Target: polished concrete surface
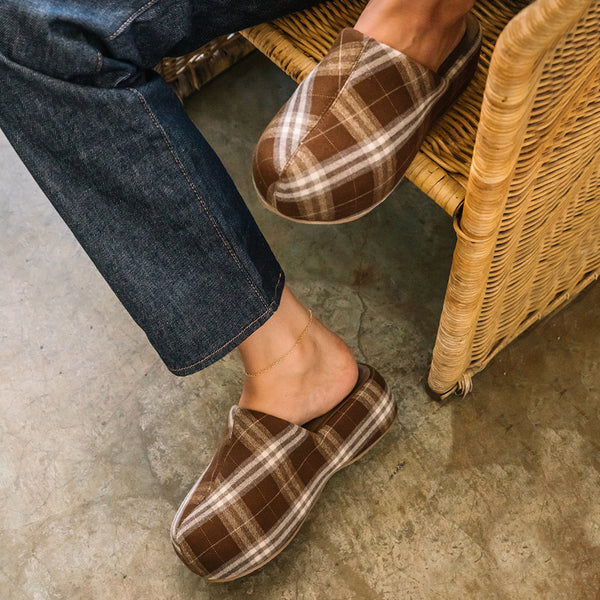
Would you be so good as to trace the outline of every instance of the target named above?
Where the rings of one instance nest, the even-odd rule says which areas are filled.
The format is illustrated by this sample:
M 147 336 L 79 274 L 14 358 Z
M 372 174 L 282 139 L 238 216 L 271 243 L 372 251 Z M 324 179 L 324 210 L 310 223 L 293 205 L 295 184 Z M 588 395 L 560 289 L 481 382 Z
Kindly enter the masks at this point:
M 357 222 L 335 227 L 311 227 L 282 220 L 257 206 L 249 174 L 250 154 L 262 128 L 293 89 L 292 82 L 256 54 L 188 100 L 189 112 L 227 165 L 286 270 L 291 287 L 328 324 L 346 338 L 361 359 L 376 365 L 390 382 L 400 407 L 399 418 L 387 437 L 368 455 L 333 478 L 296 539 L 281 555 L 253 575 L 229 584 L 207 584 L 182 566 L 171 549 L 168 530 L 175 509 L 210 457 L 241 382 L 240 364 L 235 352 L 205 371 L 183 379 L 170 375 L 18 160 L 5 139 L 0 137 L 0 524 L 0 597 L 7 600 L 102 599 L 206 600 L 252 598 L 263 600 L 534 599 L 600 599 L 600 382 L 598 350 L 600 286 L 592 287 L 563 311 L 520 338 L 475 379 L 473 394 L 442 406 L 429 400 L 421 386 L 432 348 L 454 244 L 451 222 L 433 203 L 406 181 L 383 206 Z

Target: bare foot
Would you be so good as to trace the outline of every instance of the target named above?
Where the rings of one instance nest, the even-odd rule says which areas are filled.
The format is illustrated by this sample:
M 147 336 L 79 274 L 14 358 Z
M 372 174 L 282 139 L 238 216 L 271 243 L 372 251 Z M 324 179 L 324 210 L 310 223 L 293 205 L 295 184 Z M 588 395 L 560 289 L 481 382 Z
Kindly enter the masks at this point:
M 247 372 L 260 371 L 271 364 L 293 347 L 292 351 L 278 364 L 254 377 L 246 376 L 239 406 L 272 415 L 300 425 L 329 411 L 351 392 L 358 378 L 358 367 L 350 350 L 344 342 L 314 317 L 310 326 L 298 344 L 293 346 L 308 322 L 308 313 L 285 287 L 280 308 L 271 319 L 240 346 L 240 352 Z M 258 333 L 258 338 L 252 339 Z
M 360 17 L 355 25 L 355 29 L 385 44 L 395 48 L 435 72 L 460 41 L 466 29 L 466 17 L 473 4 L 473 0 L 370 0 Z

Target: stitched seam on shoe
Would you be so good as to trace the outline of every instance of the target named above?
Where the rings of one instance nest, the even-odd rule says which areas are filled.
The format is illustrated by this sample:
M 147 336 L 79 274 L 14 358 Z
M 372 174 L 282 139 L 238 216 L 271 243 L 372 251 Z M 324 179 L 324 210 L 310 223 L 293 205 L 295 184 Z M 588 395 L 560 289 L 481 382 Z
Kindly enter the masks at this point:
M 237 441 L 240 438 L 244 435 L 250 430 L 253 429 L 264 420 L 264 417 L 261 417 L 251 422 L 248 426 L 243 429 L 237 437 L 235 442 L 231 444 L 229 449 L 227 453 L 223 458 L 223 463 L 227 460 L 233 448 L 233 446 Z M 236 461 L 232 460 L 233 464 L 235 464 L 236 468 L 240 468 L 240 464 Z M 253 454 L 252 454 L 246 460 L 252 458 Z
M 314 452 L 318 450 L 322 443 L 319 443 L 308 453 L 304 460 L 302 464 L 306 462 Z M 336 471 L 334 471 L 330 476 L 325 479 L 320 487 L 321 491 L 327 482 Z M 236 531 L 245 526 L 251 520 L 248 520 L 236 527 Z M 281 490 L 289 484 L 293 478 L 289 478 L 279 489 Z M 316 472 L 316 476 L 318 476 L 328 467 L 324 466 Z M 192 562 L 195 563 L 199 561 L 203 553 L 194 558 Z M 269 501 L 261 510 L 265 510 L 270 503 Z M 230 535 L 228 532 L 220 541 L 221 541 Z M 318 496 L 321 492 L 316 488 L 315 492 L 316 492 Z M 341 465 L 341 469 L 346 465 Z M 273 498 L 271 502 L 274 500 Z
M 428 94 L 422 98 L 427 99 L 427 103 L 431 103 L 433 105 L 440 100 L 440 97 L 447 91 L 448 85 L 448 80 L 442 78 L 439 83 L 434 89 L 435 93 Z M 355 144 L 349 148 L 352 152 L 356 153 L 361 146 Z M 428 116 L 428 112 L 424 112 L 421 119 L 419 120 L 417 124 L 422 124 L 424 119 Z M 406 119 L 406 113 L 403 113 L 403 116 L 400 116 L 395 119 Z M 316 210 L 308 214 L 316 214 L 320 211 Z M 343 204 L 351 203 L 354 202 L 354 199 L 353 199 Z M 323 135 L 325 135 L 324 131 Z
M 434 87 L 433 91 L 436 92 L 439 90 L 439 96 L 443 93 L 442 85 L 443 81 L 441 79 L 437 86 Z M 326 137 L 328 141 L 334 145 L 328 135 L 332 128 L 322 131 L 322 135 Z M 413 83 L 426 78 L 428 74 L 423 74 L 412 80 Z M 357 114 L 365 113 L 370 110 L 370 106 L 364 106 Z M 407 87 L 407 82 L 403 82 L 402 85 L 397 86 L 393 91 Z M 423 99 L 434 95 L 433 92 L 426 95 L 421 99 L 421 104 Z M 402 113 L 402 115 L 397 115 L 396 119 L 403 119 L 406 113 Z M 294 154 L 299 150 L 301 144 L 304 142 L 305 138 L 303 138 Z M 326 112 L 332 107 L 335 102 L 333 102 L 327 107 Z M 355 144 L 349 148 L 356 148 L 358 144 Z M 324 116 L 324 112 L 319 118 L 320 119 Z M 341 93 L 337 95 L 336 100 L 341 94 Z M 340 124 L 342 124 L 346 121 L 341 121 Z M 384 95 L 388 97 L 389 93 Z M 288 166 L 289 160 L 286 166 Z
M 344 84 L 332 98 L 330 102 L 319 115 L 315 123 L 305 134 L 299 142 L 297 147 L 285 163 L 281 170 L 280 176 L 283 174 L 291 162 L 297 155 L 300 149 L 307 138 L 318 126 L 331 107 L 339 97 L 341 93 L 345 90 L 351 77 L 350 77 L 356 65 L 364 53 L 367 45 L 367 40 L 363 40 L 363 45 L 359 53 L 354 61 Z
M 317 451 L 321 445 L 320 443 L 314 446 L 306 456 L 301 465 L 305 464 L 307 460 L 309 460 L 313 453 Z M 283 485 L 279 486 L 279 492 L 289 485 L 293 478 L 294 477 L 289 477 Z M 250 519 L 245 521 L 236 527 L 235 531 L 239 530 L 253 519 Z M 266 510 L 274 500 L 275 496 L 270 502 L 265 503 L 259 512 Z M 198 562 L 206 551 L 202 552 L 204 553 L 199 554 L 193 559 L 192 563 L 194 564 Z M 227 532 L 224 536 L 220 538 L 217 542 L 218 543 L 230 536 L 231 532 Z M 317 473 L 318 474 L 322 473 L 322 472 L 327 466 L 323 466 Z M 328 478 L 324 483 L 330 479 Z
M 305 458 L 296 470 L 298 471 L 309 459 L 314 452 L 318 451 L 323 444 L 325 436 L 321 436 L 319 440 L 315 445 L 311 451 L 307 454 Z M 333 422 L 334 424 L 338 422 L 342 417 L 346 415 L 351 408 L 350 404 L 344 408 L 340 415 Z M 281 489 L 289 485 L 293 478 L 289 478 L 280 488 Z M 354 432 L 361 422 L 355 423 Z M 322 467 L 318 472 L 320 473 L 325 467 Z M 385 389 L 381 390 L 385 393 L 387 393 Z M 333 430 L 333 425 L 329 427 Z M 364 391 L 360 391 L 362 392 L 357 393 L 364 393 Z
M 389 100 L 391 93 L 407 87 L 407 83 L 405 82 L 401 85 L 396 86 L 393 90 L 386 92 L 380 82 L 376 79 L 376 83 L 383 95 L 379 98 L 386 98 Z M 339 121 L 339 125 L 343 125 L 357 115 L 361 115 L 366 113 L 371 112 L 371 105 L 367 105 L 362 108 L 347 119 Z M 435 91 L 440 90 L 440 96 L 443 94 L 441 80 L 436 87 L 435 85 L 432 91 L 421 98 L 417 99 L 419 103 L 423 103 L 423 99 L 429 96 L 433 96 Z M 332 146 L 335 146 L 335 140 L 332 140 L 329 136 L 333 128 L 332 126 L 329 129 L 322 131 L 322 134 Z M 423 73 L 411 81 L 412 84 L 416 83 L 427 78 L 427 74 Z M 406 113 L 397 114 L 396 119 L 403 119 Z M 415 129 L 423 123 L 419 121 L 412 127 Z M 343 204 L 355 201 L 351 200 Z M 341 205 L 336 204 L 336 207 Z
M 383 93 L 382 97 L 389 98 L 390 94 L 396 91 L 407 87 L 407 83 L 405 82 L 401 85 L 396 86 L 396 87 L 388 92 L 387 93 L 378 81 L 377 83 L 380 89 Z M 362 114 L 366 113 L 371 110 L 371 105 L 367 105 L 362 108 L 355 114 Z M 415 83 L 420 81 L 426 78 L 428 74 L 423 74 L 410 81 L 411 83 Z M 327 136 L 332 129 L 333 128 L 329 128 L 321 133 L 326 137 L 329 142 L 332 140 Z M 342 125 L 350 119 L 346 119 L 338 123 Z M 439 88 L 441 84 L 439 84 L 433 88 L 435 90 Z M 396 117 L 401 119 L 401 114 Z M 431 93 L 422 98 L 433 94 Z M 334 104 L 332 103 L 329 108 Z
M 207 361 L 236 339 L 243 335 L 245 331 L 251 327 L 265 315 L 270 312 L 272 312 L 272 308 L 276 302 L 274 299 L 267 307 L 265 311 L 245 327 L 232 338 L 226 342 L 221 346 L 199 361 L 185 367 L 175 368 L 168 367 L 170 371 L 175 373 L 195 367 Z M 275 288 L 277 291 L 282 276 L 281 271 L 280 273 Z
M 334 471 L 324 480 L 322 484 L 315 489 L 316 495 L 320 494 L 319 487 L 322 491 L 323 487 L 336 471 Z M 318 450 L 322 444 L 318 443 L 307 455 L 302 464 L 309 460 L 312 454 Z M 282 490 L 289 485 L 293 478 L 291 477 L 278 489 Z M 273 497 L 270 501 L 265 503 L 260 512 L 267 509 L 268 506 L 274 501 L 275 497 Z M 315 473 L 315 477 L 319 477 L 327 467 L 325 465 Z M 236 529 L 236 531 L 245 526 L 252 518 L 240 524 Z M 218 541 L 221 541 L 231 534 L 228 533 Z M 193 562 L 197 562 L 201 555 L 195 558 Z M 342 468 L 347 465 L 341 465 L 340 468 Z
M 291 162 L 297 155 L 307 138 L 320 124 L 323 118 L 339 98 L 344 90 L 349 84 L 352 72 L 364 53 L 369 43 L 369 39 L 365 39 L 361 50 L 353 64 L 348 76 L 342 87 L 332 98 L 330 103 L 326 106 L 320 115 L 318 116 L 317 121 L 311 129 L 307 131 L 298 144 L 297 148 L 290 156 L 281 170 L 280 177 L 281 177 Z M 327 136 L 327 132 L 323 132 L 323 135 Z M 426 77 L 423 74 L 419 79 Z M 362 110 L 367 111 L 368 107 Z
M 159 1 L 157 0 L 149 0 L 146 4 L 141 7 L 136 11 L 125 21 L 121 25 L 115 32 L 106 38 L 110 41 L 114 40 L 125 28 L 141 14 Z
M 251 280 L 239 259 L 232 250 L 231 245 L 217 225 L 206 204 L 197 190 L 170 142 L 164 130 L 160 125 L 155 115 L 151 110 L 142 94 L 137 90 L 133 88 L 126 88 L 135 94 L 163 139 L 177 166 L 183 175 L 191 190 L 201 206 L 218 236 L 239 270 L 243 274 L 264 307 L 268 309 L 268 305 Z
M 353 403 L 350 403 L 337 413 L 336 411 L 335 418 L 330 422 L 326 422 L 319 430 L 326 426 L 334 430 L 334 426 L 351 411 Z M 295 471 L 298 472 L 307 461 L 309 461 L 312 456 L 315 452 L 318 452 L 323 445 L 326 436 L 322 435 L 318 439 L 313 448 L 308 453 Z M 372 380 L 366 383 L 364 389 L 356 392 L 356 400 L 361 395 L 365 393 L 367 389 L 373 382 Z M 294 477 L 292 476 L 287 479 L 279 488 L 280 491 L 289 486 Z M 271 504 L 272 500 L 266 503 L 262 510 L 266 509 Z M 353 420 L 354 425 L 353 432 L 360 424 Z M 309 432 L 310 435 L 313 439 L 318 436 Z M 326 467 L 323 467 L 317 472 L 319 473 Z M 382 392 L 386 394 L 386 390 L 382 388 Z M 244 431 L 248 431 L 249 427 Z
M 276 434 L 268 441 L 273 443 L 277 442 L 281 445 L 275 447 L 275 454 L 281 454 L 284 452 L 290 452 L 306 439 L 306 436 L 299 436 L 287 428 Z M 249 483 L 247 479 L 240 483 L 240 476 L 239 469 L 235 469 L 220 485 L 227 486 L 230 490 L 237 489 L 241 486 L 246 490 L 253 489 L 256 480 L 262 481 L 263 477 L 258 479 L 259 476 L 251 475 L 251 470 L 247 474 L 254 480 Z M 207 521 L 206 512 L 202 515 L 197 515 L 199 506 L 198 504 L 181 524 L 181 528 L 186 530 L 186 533 L 195 529 L 200 525 Z M 249 469 L 254 466 L 261 466 L 256 461 L 256 455 L 266 452 L 264 447 L 256 451 L 245 461 L 241 464 L 241 469 Z M 213 510 L 210 518 L 220 513 Z M 227 498 L 222 496 L 222 501 Z M 207 510 L 210 512 L 210 506 Z M 255 472 L 260 473 L 262 470 Z M 192 525 L 189 521 L 193 521 Z M 284 443 L 281 444 L 282 439 Z

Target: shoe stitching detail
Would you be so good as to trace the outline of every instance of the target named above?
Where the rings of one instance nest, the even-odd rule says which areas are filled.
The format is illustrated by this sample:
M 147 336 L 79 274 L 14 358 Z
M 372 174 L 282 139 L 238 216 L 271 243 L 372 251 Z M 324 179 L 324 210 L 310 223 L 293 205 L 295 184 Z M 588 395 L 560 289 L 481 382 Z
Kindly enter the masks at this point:
M 314 496 L 315 500 L 320 494 L 322 490 L 326 484 L 336 471 L 335 471 L 326 478 L 323 481 L 315 490 L 316 496 Z M 304 460 L 302 464 L 304 464 L 310 457 L 322 444 L 320 443 L 315 445 L 312 450 L 308 453 Z M 324 466 L 315 474 L 315 477 L 320 477 L 325 470 L 328 468 Z M 248 520 L 238 525 L 235 530 L 236 531 L 240 530 L 243 527 L 250 521 Z M 286 487 L 290 484 L 292 477 L 282 486 L 280 486 L 280 491 Z M 265 505 L 261 510 L 261 512 L 267 508 L 271 503 L 274 499 L 273 497 L 270 502 Z M 313 502 L 306 513 L 304 519 L 306 517 L 314 505 L 314 502 Z M 242 558 L 240 554 L 239 557 L 232 559 L 233 560 L 238 561 Z M 194 563 L 198 562 L 199 557 L 195 557 L 193 561 Z M 373 435 L 378 432 L 379 428 L 378 426 L 377 429 L 372 432 Z M 225 568 L 225 564 L 219 568 L 219 572 Z M 228 536 L 224 536 L 220 541 L 226 538 Z M 348 465 L 343 465 L 339 467 L 342 468 Z M 233 574 L 237 571 L 234 569 L 232 573 Z M 255 520 L 254 515 L 251 519 Z M 367 387 L 371 384 L 367 383 Z M 289 457 L 285 458 L 289 461 Z M 239 570 L 240 566 L 236 569 Z M 228 567 L 229 569 L 232 567 Z
M 431 93 L 424 96 L 421 100 L 418 106 L 422 113 L 414 122 L 411 131 L 415 131 L 424 121 L 425 119 L 429 118 L 431 109 L 440 99 L 447 90 L 449 84 L 448 80 L 441 79 L 439 85 L 434 88 Z M 396 123 L 395 128 L 398 128 L 398 122 L 406 119 L 409 112 L 414 114 L 416 106 L 413 106 L 411 111 L 403 113 L 395 118 L 393 122 Z M 347 152 L 355 154 L 362 152 L 362 145 L 355 144 L 349 148 Z M 314 210 L 311 214 L 306 211 L 307 216 L 318 213 L 318 210 Z M 339 158 L 332 157 L 329 161 L 335 160 L 339 160 Z M 389 133 L 389 125 L 385 131 Z M 387 151 L 382 148 L 381 152 Z M 299 184 L 295 182 L 296 188 Z M 281 203 L 287 200 L 280 200 Z M 289 195 L 289 191 L 284 192 Z M 379 136 L 375 139 L 380 139 Z M 422 107 L 427 106 L 426 109 Z M 306 174 L 305 178 L 309 176 Z M 353 202 L 354 200 L 348 201 Z
M 317 127 L 320 123 L 322 119 L 327 113 L 343 91 L 345 90 L 351 78 L 351 74 L 364 53 L 367 45 L 366 40 L 364 40 L 361 49 L 348 72 L 348 75 L 344 83 L 332 97 L 329 103 L 317 117 L 314 125 L 306 131 L 304 136 L 299 142 L 297 147 L 287 160 L 282 168 L 279 176 L 281 176 L 298 153 L 303 144 L 308 137 Z
M 313 433 L 307 430 L 307 435 L 313 439 L 313 447 L 308 452 L 298 467 L 290 469 L 297 473 L 311 458 L 314 453 L 319 451 L 323 445 L 326 435 L 318 435 L 318 432 Z M 361 396 L 368 392 L 368 388 L 376 386 L 379 390 L 379 402 L 387 390 L 377 385 L 373 380 L 365 382 L 364 388 L 354 393 Z M 336 416 L 331 425 L 327 424 L 333 430 L 335 425 L 343 418 L 344 418 L 351 409 L 355 402 L 351 402 L 340 410 L 340 414 Z M 278 495 L 290 485 L 295 476 L 295 474 L 286 480 L 279 488 Z M 355 423 L 354 432 L 360 424 L 369 418 L 368 414 L 367 416 L 357 423 L 353 421 Z M 261 511 L 266 509 L 274 501 L 274 497 L 270 501 L 266 502 Z M 285 462 L 289 462 L 289 455 L 281 459 L 281 463 Z M 353 401 L 360 401 L 357 396 Z M 318 429 L 322 429 L 327 425 L 325 424 Z M 327 467 L 321 467 L 320 472 Z M 301 427 L 290 424 L 293 426 L 302 429 Z M 245 431 L 251 428 L 250 425 Z

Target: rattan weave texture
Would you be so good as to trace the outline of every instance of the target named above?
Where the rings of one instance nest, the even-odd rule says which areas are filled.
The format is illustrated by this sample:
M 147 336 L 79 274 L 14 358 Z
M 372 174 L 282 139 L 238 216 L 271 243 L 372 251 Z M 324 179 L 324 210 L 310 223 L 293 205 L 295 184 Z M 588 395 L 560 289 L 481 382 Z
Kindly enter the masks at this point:
M 440 392 L 458 384 L 460 389 L 469 390 L 471 375 L 482 369 L 494 355 L 529 326 L 571 299 L 600 274 L 600 2 L 587 0 L 539 0 L 512 20 L 499 39 L 490 70 L 462 217 L 456 225 L 458 239 L 429 380 L 430 386 Z
M 457 244 L 428 382 L 430 388 L 439 395 L 471 389 L 471 378 L 502 348 L 533 323 L 565 303 L 600 274 L 600 3 L 596 0 L 554 0 L 518 1 L 481 0 L 474 6 L 485 33 L 479 73 L 455 106 L 441 118 L 426 140 L 406 175 L 455 218 Z M 365 2 L 338 0 L 241 32 L 298 81 L 307 75 L 330 46 L 340 28 L 353 25 Z

